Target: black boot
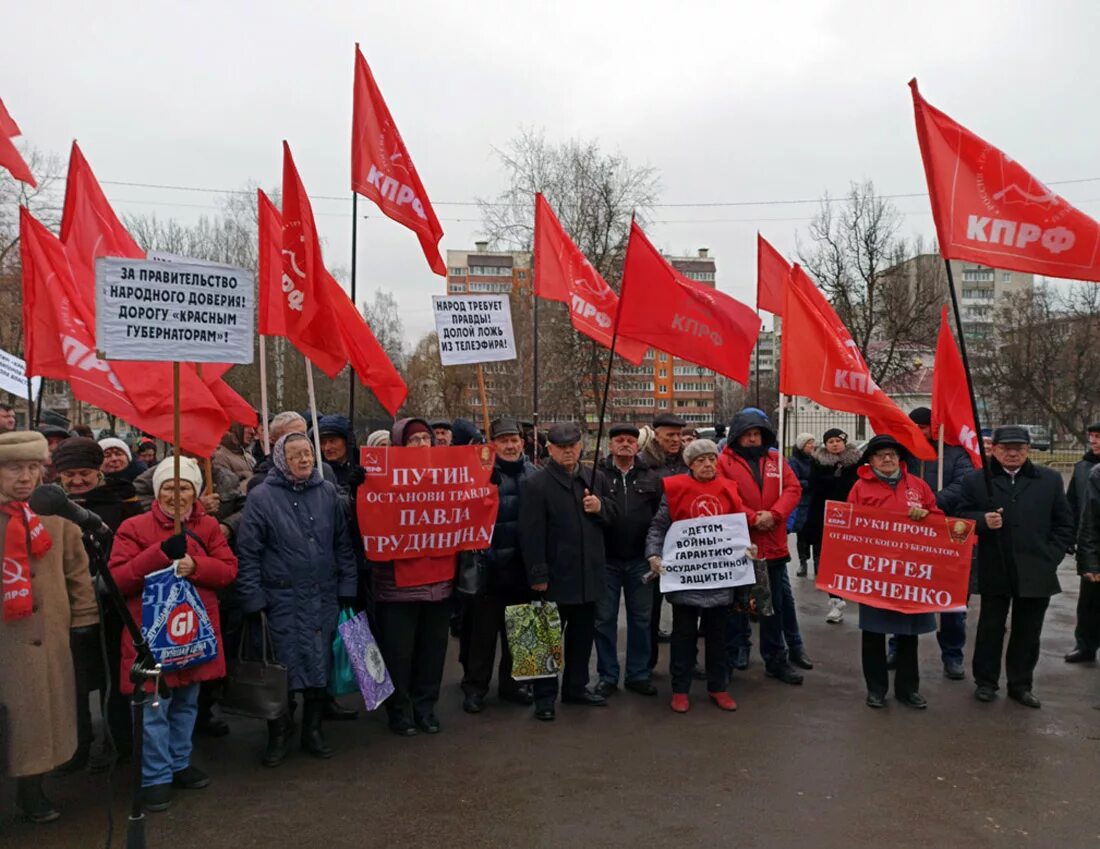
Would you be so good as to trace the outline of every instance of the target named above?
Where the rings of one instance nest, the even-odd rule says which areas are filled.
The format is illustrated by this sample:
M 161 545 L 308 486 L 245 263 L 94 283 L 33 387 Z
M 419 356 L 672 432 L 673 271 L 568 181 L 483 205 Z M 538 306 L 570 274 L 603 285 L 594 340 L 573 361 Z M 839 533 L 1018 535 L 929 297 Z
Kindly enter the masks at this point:
M 353 721 L 358 719 L 359 713 L 357 710 L 344 708 L 330 695 L 326 693 L 324 701 L 324 708 L 323 719 L 326 721 Z
M 24 816 L 31 822 L 37 824 L 49 823 L 59 819 L 60 814 L 43 792 L 43 775 L 37 775 L 17 778 L 17 804 Z
M 302 751 L 321 759 L 331 758 L 335 752 L 326 744 L 321 729 L 326 697 L 325 691 L 321 690 L 307 694 L 304 700 L 301 742 Z
M 262 764 L 266 767 L 276 767 L 283 763 L 289 754 L 291 732 L 293 727 L 289 716 L 285 715 L 277 719 L 268 721 L 268 729 L 269 737 L 268 744 L 262 759 Z

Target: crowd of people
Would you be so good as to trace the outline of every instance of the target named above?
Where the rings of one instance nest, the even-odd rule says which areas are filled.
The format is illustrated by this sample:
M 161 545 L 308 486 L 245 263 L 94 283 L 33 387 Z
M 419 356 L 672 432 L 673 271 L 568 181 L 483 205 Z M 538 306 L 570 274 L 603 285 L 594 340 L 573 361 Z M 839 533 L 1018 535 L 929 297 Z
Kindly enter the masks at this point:
M 754 627 L 766 678 L 797 687 L 814 666 L 801 634 L 789 570 L 792 532 L 797 536 L 795 578 L 809 578 L 819 567 L 827 500 L 888 508 L 917 522 L 945 514 L 975 520 L 978 537 L 970 590 L 982 597 L 971 666 L 978 701 L 995 699 L 1005 664 L 1008 696 L 1025 706 L 1040 707 L 1032 687 L 1044 617 L 1063 556 L 1075 552 L 1082 581 L 1073 663 L 1095 659 L 1100 634 L 1100 424 L 1089 430 L 1089 449 L 1065 491 L 1058 473 L 1029 461 L 1029 431 L 1008 425 L 995 429 L 989 453 L 993 498 L 962 448 L 947 446 L 942 466 L 915 458 L 890 434 L 880 434 L 858 449 L 841 429 L 796 436 L 789 458 L 780 454 L 776 430 L 763 410 L 746 408 L 711 441 L 668 412 L 642 427 L 620 422 L 610 426 L 607 454 L 593 466 L 584 459 L 584 433 L 576 423 L 556 423 L 537 438 L 528 422 L 499 417 L 484 435 L 471 422 L 407 418 L 365 435 L 366 446 L 419 450 L 487 441 L 495 448 L 492 478 L 500 499 L 491 544 L 486 550 L 383 562 L 365 558 L 354 500 L 364 479 L 355 429 L 342 415 L 321 416 L 315 435 L 299 412 L 282 412 L 255 428 L 233 425 L 211 459 L 163 457 L 152 440 L 126 441 L 50 425 L 18 432 L 10 408 L 0 407 L 0 529 L 4 543 L 3 619 L 0 623 L 0 703 L 6 717 L 7 772 L 17 778 L 18 806 L 30 820 L 44 824 L 60 816 L 42 788 L 45 776 L 102 769 L 131 757 L 132 642 L 97 576 L 107 569 L 139 623 L 145 579 L 169 566 L 193 585 L 210 616 L 219 651 L 209 662 L 161 675 L 159 694 L 144 705 L 141 774 L 146 810 L 166 810 L 176 792 L 202 789 L 211 779 L 191 761 L 192 736 L 230 733 L 216 710 L 227 647 L 239 645 L 242 631 L 269 633 L 274 657 L 286 667 L 291 698 L 284 714 L 270 721 L 262 765 L 276 768 L 290 756 L 297 728 L 300 751 L 319 759 L 333 756 L 323 723 L 358 717 L 328 694 L 339 611 L 365 611 L 394 685 L 385 707 L 390 730 L 401 738 L 441 732 L 437 709 L 451 635 L 458 636 L 463 711 L 485 712 L 495 671 L 498 700 L 531 706 L 536 720 L 554 721 L 558 702 L 604 708 L 621 689 L 655 698 L 659 645 L 667 641 L 671 710 L 688 713 L 693 681 L 705 682 L 707 701 L 723 711 L 735 711 L 730 675 L 750 668 Z M 861 604 L 862 664 L 869 707 L 886 707 L 892 669 L 897 703 L 924 709 L 917 663 L 918 636 L 936 630 L 946 678 L 965 679 L 966 611 L 908 615 Z M 698 517 L 703 503 L 746 516 L 758 583 L 769 588 L 765 602 L 748 587 L 660 592 L 664 538 L 674 522 Z M 505 621 L 508 606 L 538 600 L 555 602 L 562 624 L 562 676 L 514 681 Z M 26 501 L 42 482 L 59 483 L 71 500 L 100 516 L 107 527 L 87 534 L 59 517 L 34 515 Z M 485 577 L 473 593 L 457 593 L 455 580 L 466 557 Z M 825 622 L 843 624 L 846 602 L 829 597 Z M 930 412 L 919 408 L 910 415 L 931 442 Z M 97 736 L 90 700 L 99 697 L 105 723 Z M 618 646 L 620 610 L 625 609 L 626 646 Z M 665 602 L 671 606 L 671 632 L 661 629 Z M 589 680 L 594 648 L 597 678 Z

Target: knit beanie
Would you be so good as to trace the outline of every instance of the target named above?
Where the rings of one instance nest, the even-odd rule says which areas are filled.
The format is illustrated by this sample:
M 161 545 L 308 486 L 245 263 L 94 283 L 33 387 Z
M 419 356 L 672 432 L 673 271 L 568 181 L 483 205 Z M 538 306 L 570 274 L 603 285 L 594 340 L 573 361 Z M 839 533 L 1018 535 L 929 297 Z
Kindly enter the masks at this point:
M 180 457 L 180 479 L 192 483 L 196 496 L 202 493 L 202 474 L 198 462 L 190 457 Z M 174 456 L 168 456 L 155 467 L 152 481 L 154 497 L 157 497 L 163 484 L 174 479 Z
M 121 449 L 129 460 L 132 460 L 132 455 L 130 447 L 122 440 L 114 437 L 102 439 L 98 443 L 101 449 L 105 451 L 110 448 L 116 448 Z
M 683 457 L 685 464 L 690 467 L 694 460 L 705 455 L 712 455 L 717 456 L 719 452 L 715 443 L 708 439 L 696 439 L 687 445 L 683 450 Z
M 842 430 L 838 428 L 832 428 L 825 431 L 822 438 L 822 442 L 826 442 L 832 438 L 839 438 L 846 442 L 848 441 L 848 435 Z
M 795 441 L 795 445 L 798 450 L 802 450 L 808 442 L 815 440 L 814 434 L 805 432 L 797 435 Z
M 382 429 L 371 432 L 365 443 L 367 447 L 379 447 L 388 446 L 390 441 L 390 434 L 388 430 Z

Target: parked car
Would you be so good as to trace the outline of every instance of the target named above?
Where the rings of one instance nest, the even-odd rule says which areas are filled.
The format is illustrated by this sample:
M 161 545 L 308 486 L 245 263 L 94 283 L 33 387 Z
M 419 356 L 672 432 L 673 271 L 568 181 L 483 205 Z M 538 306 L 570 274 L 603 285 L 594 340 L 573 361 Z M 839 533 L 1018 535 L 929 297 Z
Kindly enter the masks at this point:
M 1021 426 L 1029 432 L 1031 439 L 1031 447 L 1036 450 L 1043 451 L 1050 451 L 1052 447 L 1052 442 L 1050 430 L 1045 426 L 1025 424 Z

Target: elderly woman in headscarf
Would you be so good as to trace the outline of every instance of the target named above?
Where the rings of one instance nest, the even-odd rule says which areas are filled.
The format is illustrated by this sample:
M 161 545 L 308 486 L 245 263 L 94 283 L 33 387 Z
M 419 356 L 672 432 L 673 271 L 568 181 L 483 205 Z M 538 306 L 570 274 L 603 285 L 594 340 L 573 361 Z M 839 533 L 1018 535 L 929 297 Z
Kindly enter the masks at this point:
M 260 612 L 266 612 L 276 658 L 287 666 L 290 690 L 303 695 L 302 751 L 321 759 L 334 755 L 321 730 L 332 658 L 332 646 L 340 608 L 355 606 L 357 572 L 353 546 L 343 501 L 334 484 L 325 481 L 317 467 L 311 441 L 304 433 L 288 433 L 275 442 L 272 452 L 273 469 L 248 497 L 236 540 L 240 566 L 236 589 L 244 612 L 256 620 Z M 276 767 L 287 758 L 291 726 L 289 715 L 269 722 L 269 742 L 262 761 L 265 766 Z
M 8 728 L 4 731 L 9 774 L 17 779 L 17 803 L 24 815 L 34 823 L 52 822 L 60 815 L 43 791 L 44 775 L 70 759 L 77 747 L 75 675 L 70 648 L 71 636 L 95 631 L 98 618 L 86 553 L 77 526 L 57 516 L 37 517 L 26 502 L 41 480 L 43 466 L 49 458 L 47 440 L 41 433 L 16 431 L 0 434 L 0 540 L 3 546 L 3 599 L 0 617 L 0 703 L 6 707 Z

